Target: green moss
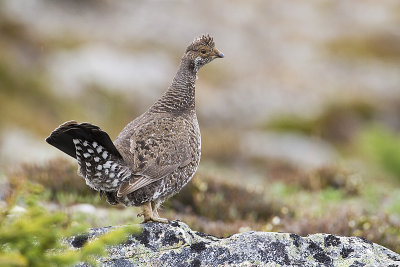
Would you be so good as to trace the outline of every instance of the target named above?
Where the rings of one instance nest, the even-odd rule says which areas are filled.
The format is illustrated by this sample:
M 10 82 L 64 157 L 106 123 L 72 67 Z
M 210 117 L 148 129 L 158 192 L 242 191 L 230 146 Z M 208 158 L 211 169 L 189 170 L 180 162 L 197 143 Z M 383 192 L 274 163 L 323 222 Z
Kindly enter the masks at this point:
M 338 202 L 342 200 L 344 198 L 344 194 L 341 190 L 337 190 L 332 188 L 328 188 L 322 191 L 321 192 L 321 201 L 325 202 L 326 203 Z
M 275 182 L 270 185 L 270 186 L 271 193 L 277 198 L 279 199 L 283 199 L 289 196 L 295 194 L 293 193 L 298 192 L 298 188 L 295 187 L 281 182 Z
M 373 127 L 368 129 L 367 129 L 360 135 L 360 139 L 359 146 L 362 152 L 369 157 L 369 159 L 381 166 L 385 171 L 400 179 L 400 135 L 391 132 L 383 128 L 379 127 Z

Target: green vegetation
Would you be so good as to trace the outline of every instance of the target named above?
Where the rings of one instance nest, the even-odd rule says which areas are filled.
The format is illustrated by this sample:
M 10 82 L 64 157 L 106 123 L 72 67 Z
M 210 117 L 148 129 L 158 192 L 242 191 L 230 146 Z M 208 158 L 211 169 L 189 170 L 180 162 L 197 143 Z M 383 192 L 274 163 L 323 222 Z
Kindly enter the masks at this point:
M 379 165 L 387 172 L 400 179 L 400 134 L 395 134 L 383 128 L 374 127 L 369 129 L 368 129 L 361 134 L 360 145 L 362 152 L 366 154 L 371 160 Z
M 69 266 L 83 261 L 95 265 L 95 257 L 106 255 L 106 246 L 120 243 L 124 241 L 129 234 L 137 234 L 140 228 L 136 225 L 122 227 L 87 243 L 79 250 L 72 250 L 63 239 L 87 231 L 87 229 L 82 223 L 71 220 L 65 213 L 58 211 L 50 211 L 44 207 L 46 202 L 43 196 L 44 190 L 42 186 L 28 182 L 20 177 L 12 177 L 9 184 L 10 190 L 6 198 L 5 206 L 0 208 L 0 266 Z

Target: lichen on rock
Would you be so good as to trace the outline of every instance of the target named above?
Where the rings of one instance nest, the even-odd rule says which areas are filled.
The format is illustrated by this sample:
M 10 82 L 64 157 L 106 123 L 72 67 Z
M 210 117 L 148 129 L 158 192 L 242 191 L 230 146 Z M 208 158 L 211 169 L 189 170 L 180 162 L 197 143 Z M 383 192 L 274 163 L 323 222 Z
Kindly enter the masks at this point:
M 304 237 L 295 234 L 268 232 L 248 232 L 236 234 L 226 238 L 220 238 L 191 230 L 184 222 L 174 221 L 169 224 L 149 223 L 142 224 L 143 230 L 139 235 L 129 237 L 127 242 L 108 248 L 108 256 L 97 260 L 103 266 L 129 267 L 134 266 L 269 266 L 392 266 L 400 266 L 400 255 L 386 248 L 359 237 L 344 237 L 327 234 L 315 234 Z M 92 229 L 85 237 L 88 241 L 109 231 L 112 227 Z M 79 249 L 77 240 L 83 239 L 79 237 L 71 239 L 70 245 Z

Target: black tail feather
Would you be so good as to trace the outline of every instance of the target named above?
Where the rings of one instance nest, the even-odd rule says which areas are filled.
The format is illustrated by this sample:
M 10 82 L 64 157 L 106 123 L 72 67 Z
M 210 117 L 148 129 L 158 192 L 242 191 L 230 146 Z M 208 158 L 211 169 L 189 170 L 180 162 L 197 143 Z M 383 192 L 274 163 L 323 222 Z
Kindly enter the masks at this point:
M 110 153 L 117 157 L 122 158 L 122 157 L 114 145 L 108 134 L 96 126 L 88 123 L 81 123 L 79 124 L 75 121 L 69 121 L 64 123 L 57 128 L 46 138 L 46 142 L 55 147 L 74 158 L 76 158 L 76 150 L 74 142 L 73 144 L 73 139 L 79 139 L 86 140 L 90 142 L 95 141 L 104 147 Z

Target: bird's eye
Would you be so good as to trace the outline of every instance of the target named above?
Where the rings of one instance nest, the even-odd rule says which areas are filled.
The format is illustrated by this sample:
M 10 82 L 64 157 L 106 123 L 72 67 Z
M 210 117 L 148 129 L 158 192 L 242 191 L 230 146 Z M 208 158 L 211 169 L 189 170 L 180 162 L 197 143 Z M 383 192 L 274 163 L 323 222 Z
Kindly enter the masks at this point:
M 206 50 L 205 49 L 201 49 L 201 53 L 204 54 L 206 53 Z

